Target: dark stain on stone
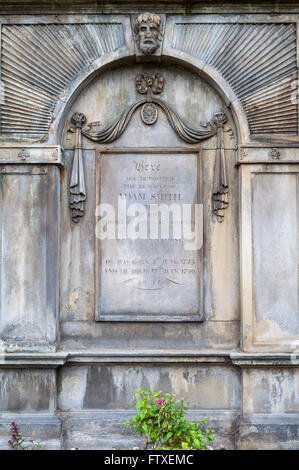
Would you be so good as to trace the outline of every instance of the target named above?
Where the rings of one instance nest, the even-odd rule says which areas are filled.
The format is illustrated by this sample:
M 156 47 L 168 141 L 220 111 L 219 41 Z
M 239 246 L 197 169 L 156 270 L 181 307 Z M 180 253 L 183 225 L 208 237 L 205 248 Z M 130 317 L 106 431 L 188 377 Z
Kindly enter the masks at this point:
M 164 369 L 163 368 L 160 372 L 159 388 L 160 388 L 165 392 L 171 393 L 173 387 L 172 386 L 171 381 L 169 377 L 169 371 Z
M 39 377 L 34 377 L 31 379 L 25 374 L 19 374 L 9 384 L 9 388 L 7 392 L 8 396 L 8 409 L 12 411 L 45 411 L 50 409 L 50 395 L 51 391 L 49 389 L 50 383 L 47 378 Z
M 46 384 L 42 382 L 43 383 L 40 383 L 37 396 L 38 396 L 38 400 L 37 407 L 38 410 L 47 410 L 50 408 L 49 397 L 49 384 Z
M 188 370 L 184 370 L 183 375 L 183 376 L 188 383 L 189 380 L 189 371 Z
M 100 367 L 90 366 L 88 371 L 86 391 L 83 403 L 83 408 L 88 409 L 104 408 L 105 409 L 113 407 L 113 403 L 115 402 L 115 393 L 113 377 L 111 369 L 105 366 Z

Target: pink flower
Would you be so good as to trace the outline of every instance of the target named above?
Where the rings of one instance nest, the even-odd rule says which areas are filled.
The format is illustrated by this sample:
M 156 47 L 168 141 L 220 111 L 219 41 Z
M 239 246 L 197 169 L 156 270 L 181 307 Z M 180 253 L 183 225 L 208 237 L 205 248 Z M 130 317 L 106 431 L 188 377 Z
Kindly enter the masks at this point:
M 163 401 L 162 399 L 161 399 L 156 400 L 157 404 L 159 405 L 164 402 Z

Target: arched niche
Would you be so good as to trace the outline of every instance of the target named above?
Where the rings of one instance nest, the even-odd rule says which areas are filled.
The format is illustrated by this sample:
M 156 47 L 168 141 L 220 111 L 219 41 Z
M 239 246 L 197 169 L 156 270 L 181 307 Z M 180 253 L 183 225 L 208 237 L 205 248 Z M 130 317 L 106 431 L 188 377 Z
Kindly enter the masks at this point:
M 185 346 L 187 337 L 191 346 L 216 347 L 230 347 L 239 344 L 239 264 L 238 243 L 239 233 L 238 210 L 238 172 L 235 166 L 235 152 L 238 141 L 238 132 L 227 101 L 215 91 L 214 87 L 196 72 L 172 61 L 158 64 L 139 64 L 127 62 L 122 64 L 117 64 L 96 75 L 69 104 L 61 124 L 61 144 L 65 149 L 65 176 L 62 183 L 62 196 L 61 297 L 61 320 L 66 326 L 62 331 L 62 342 L 72 344 L 74 332 L 80 327 L 80 322 L 84 322 L 87 335 L 76 334 L 79 347 L 90 347 L 100 343 L 106 345 L 108 330 L 111 341 L 117 341 L 119 345 L 126 345 L 134 330 L 133 342 L 136 346 L 144 341 L 150 347 L 157 347 L 163 343 L 174 348 L 179 328 L 179 341 Z M 156 154 L 186 154 L 186 163 L 189 155 L 195 155 L 198 160 L 198 189 L 203 207 L 203 245 L 197 271 L 191 281 L 199 284 L 201 308 L 201 317 L 177 315 L 172 318 L 171 307 L 166 315 L 157 315 L 158 310 L 166 308 L 166 304 L 158 294 L 149 302 L 145 318 L 132 312 L 131 317 L 119 315 L 114 316 L 116 323 L 111 328 L 112 315 L 100 316 L 98 294 L 110 285 L 110 295 L 116 293 L 119 288 L 110 278 L 105 286 L 101 285 L 100 255 L 101 247 L 95 236 L 95 208 L 100 202 L 100 195 L 103 178 L 99 166 L 101 155 L 125 154 L 131 151 L 150 153 L 149 149 L 156 150 Z M 70 177 L 76 136 L 68 130 L 73 126 L 71 119 L 75 112 L 83 113 L 87 119 L 86 125 L 97 121 L 101 129 L 116 120 L 125 109 L 141 97 L 136 89 L 135 78 L 140 71 L 150 75 L 157 72 L 164 77 L 164 87 L 161 98 L 171 106 L 189 126 L 197 128 L 204 122 L 210 121 L 215 113 L 224 112 L 227 118 L 223 131 L 223 142 L 229 186 L 229 203 L 223 222 L 219 224 L 213 214 L 212 197 L 217 145 L 217 135 L 196 144 L 184 143 L 171 126 L 164 111 L 160 108 L 157 121 L 151 126 L 142 121 L 139 107 L 134 113 L 124 133 L 116 140 L 108 144 L 99 144 L 82 136 L 83 159 L 87 197 L 85 204 L 85 213 L 79 223 L 72 222 L 68 205 Z M 116 189 L 125 170 L 117 164 L 109 175 L 112 190 Z M 174 289 L 164 294 L 174 303 L 184 296 L 184 287 L 176 293 Z M 151 325 L 157 320 L 162 323 L 159 336 L 152 325 L 147 332 L 143 324 Z M 127 295 L 133 298 L 131 304 L 140 305 L 140 298 L 132 296 L 131 290 Z M 178 327 L 177 321 L 182 322 L 184 326 Z M 184 305 L 179 304 L 179 309 L 183 311 Z M 150 305 L 154 306 L 150 316 Z M 121 303 L 121 295 L 116 306 Z
M 162 55 L 161 60 L 165 66 L 174 65 L 179 69 L 180 68 L 194 72 L 213 88 L 222 100 L 226 110 L 230 110 L 235 126 L 237 140 L 240 145 L 244 144 L 250 141 L 250 136 L 247 119 L 241 104 L 232 88 L 229 84 L 219 72 L 211 66 L 203 68 L 203 64 L 196 57 L 185 54 L 183 58 L 180 54 L 173 50 L 170 54 Z M 93 64 L 93 71 L 85 70 L 73 81 L 65 91 L 63 98 L 59 100 L 54 110 L 52 121 L 48 138 L 48 143 L 63 144 L 63 139 L 64 125 L 69 115 L 69 111 L 73 104 L 91 82 L 92 84 L 95 78 L 109 70 L 116 69 L 125 65 L 134 65 L 136 62 L 135 56 L 128 54 L 122 54 L 121 59 L 114 53 L 110 53 L 101 58 Z M 153 69 L 158 70 L 161 65 L 161 63 L 153 64 Z

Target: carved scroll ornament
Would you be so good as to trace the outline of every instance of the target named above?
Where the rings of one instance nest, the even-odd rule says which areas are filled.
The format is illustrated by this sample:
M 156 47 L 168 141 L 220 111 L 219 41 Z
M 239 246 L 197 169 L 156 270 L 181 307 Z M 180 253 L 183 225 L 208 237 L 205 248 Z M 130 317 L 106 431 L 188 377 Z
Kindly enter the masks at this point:
M 82 114 L 76 113 L 72 119 L 76 126 L 76 145 L 71 180 L 70 191 L 71 195 L 70 206 L 73 212 L 73 219 L 76 223 L 84 212 L 84 202 L 86 198 L 84 179 L 80 133 L 88 139 L 101 144 L 111 143 L 123 134 L 137 108 L 141 107 L 141 118 L 144 123 L 151 125 L 157 121 L 159 108 L 163 110 L 171 126 L 180 138 L 189 144 L 196 144 L 217 134 L 217 141 L 212 198 L 213 212 L 218 222 L 222 222 L 224 218 L 224 211 L 228 206 L 228 194 L 229 188 L 227 179 L 225 159 L 223 144 L 223 127 L 227 120 L 226 115 L 222 112 L 215 113 L 211 121 L 201 124 L 201 128 L 194 128 L 186 124 L 172 107 L 162 100 L 156 97 L 163 91 L 164 83 L 163 77 L 159 74 L 148 75 L 140 72 L 136 77 L 136 87 L 138 92 L 146 97 L 130 105 L 117 120 L 103 129 L 99 129 L 99 122 L 90 123 L 86 129 L 81 128 L 86 119 Z

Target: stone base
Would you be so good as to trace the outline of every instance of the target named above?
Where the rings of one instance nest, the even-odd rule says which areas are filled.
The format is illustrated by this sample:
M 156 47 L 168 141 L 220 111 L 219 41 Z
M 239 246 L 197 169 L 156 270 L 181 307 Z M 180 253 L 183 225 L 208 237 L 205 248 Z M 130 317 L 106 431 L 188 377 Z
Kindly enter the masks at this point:
M 62 428 L 60 419 L 57 415 L 51 414 L 24 414 L 26 413 L 18 414 L 16 413 L 12 414 L 6 413 L 8 414 L 2 414 L 0 418 L 0 447 L 3 451 L 9 449 L 8 442 L 10 438 L 10 425 L 12 421 L 15 421 L 20 428 L 24 438 L 29 440 L 42 441 L 42 450 L 61 450 L 61 434 Z
M 0 400 L 0 449 L 7 449 L 10 436 L 10 424 L 13 420 L 19 425 L 25 438 L 42 441 L 43 449 L 69 449 L 75 447 L 82 449 L 131 449 L 142 444 L 142 439 L 121 423 L 132 416 L 134 412 L 131 398 L 138 387 L 174 393 L 180 398 L 185 397 L 189 407 L 188 418 L 199 421 L 202 417 L 210 417 L 208 427 L 215 430 L 215 440 L 212 444 L 213 449 L 299 449 L 299 432 L 298 397 L 293 391 L 298 389 L 299 378 L 298 367 L 298 357 L 292 354 L 247 354 L 238 352 L 178 351 L 135 351 L 130 354 L 119 351 L 67 352 L 51 354 L 31 353 L 6 354 L 1 363 Z
M 143 446 L 143 440 L 127 427 L 120 424 L 125 420 L 131 418 L 134 412 L 109 410 L 99 411 L 82 411 L 78 412 L 62 413 L 64 443 L 63 444 L 64 449 L 69 449 L 76 446 L 80 450 L 97 450 L 118 449 L 127 450 L 137 446 Z M 235 449 L 235 426 L 237 415 L 233 413 L 225 411 L 221 411 L 217 412 L 209 410 L 193 410 L 188 412 L 188 419 L 200 420 L 203 417 L 210 417 L 208 428 L 217 430 L 215 433 L 215 443 L 210 444 L 216 449 Z
M 257 414 L 241 417 L 238 430 L 237 449 L 242 450 L 292 450 L 299 449 L 299 415 L 294 413 L 295 414 L 281 414 L 275 415 Z
M 10 423 L 14 420 L 20 426 L 23 436 L 29 440 L 41 440 L 43 450 L 52 450 L 69 449 L 76 446 L 79 450 L 107 450 L 118 449 L 127 450 L 137 446 L 142 446 L 142 440 L 126 427 L 120 424 L 132 416 L 132 412 L 121 410 L 100 410 L 63 413 L 59 416 L 51 414 L 3 414 L 0 418 L 0 448 L 4 450 L 9 449 L 8 442 L 10 435 Z M 216 450 L 220 449 L 237 450 L 299 450 L 299 416 L 295 414 L 275 415 L 259 414 L 248 416 L 241 416 L 235 413 L 225 411 L 193 410 L 188 413 L 188 418 L 198 420 L 204 416 L 210 416 L 209 427 L 216 430 L 215 435 L 215 441 L 210 444 Z

